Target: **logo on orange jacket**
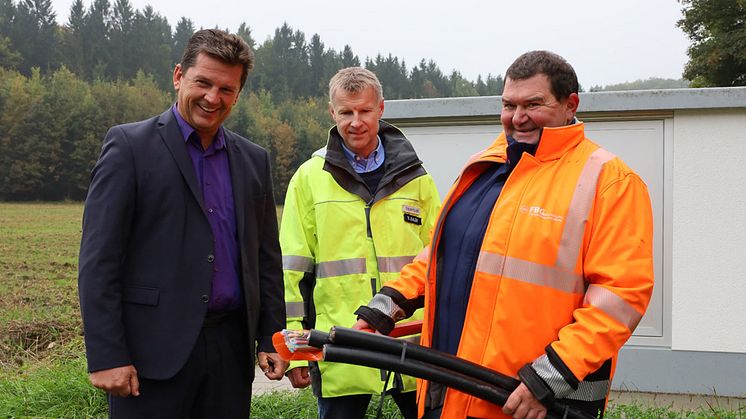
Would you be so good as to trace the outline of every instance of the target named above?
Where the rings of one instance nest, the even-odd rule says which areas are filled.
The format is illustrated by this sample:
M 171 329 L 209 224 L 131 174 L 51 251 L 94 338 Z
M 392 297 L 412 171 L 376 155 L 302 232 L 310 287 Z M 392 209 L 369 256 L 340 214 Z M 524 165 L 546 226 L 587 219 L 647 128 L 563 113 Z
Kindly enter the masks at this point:
M 543 208 L 539 206 L 521 206 L 519 209 L 521 213 L 526 213 L 530 216 L 536 217 L 557 222 L 562 222 L 564 218 L 563 216 L 552 214 L 547 211 Z

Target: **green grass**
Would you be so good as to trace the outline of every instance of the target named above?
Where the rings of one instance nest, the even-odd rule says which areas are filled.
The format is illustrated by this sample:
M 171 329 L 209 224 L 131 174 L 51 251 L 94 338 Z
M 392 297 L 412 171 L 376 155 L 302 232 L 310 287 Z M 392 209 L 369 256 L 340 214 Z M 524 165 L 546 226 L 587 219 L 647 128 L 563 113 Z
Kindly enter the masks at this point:
M 104 392 L 93 388 L 88 381 L 82 347 L 82 339 L 78 338 L 50 352 L 42 359 L 32 363 L 27 363 L 13 374 L 7 374 L 0 382 L 0 418 L 105 418 L 108 410 Z
M 86 371 L 77 292 L 77 256 L 79 244 L 82 203 L 0 203 L 0 418 L 104 418 L 107 411 L 105 394 L 89 385 Z M 252 419 L 310 419 L 316 417 L 316 401 L 309 390 L 292 392 L 282 391 L 252 397 Z M 705 406 L 693 411 L 676 410 L 673 406 L 654 407 L 637 403 L 621 405 L 610 404 L 606 417 L 612 419 L 649 418 L 703 418 L 746 419 L 746 406 L 728 410 L 717 406 Z M 382 418 L 389 419 L 399 418 L 398 411 L 391 398 L 386 398 Z M 375 395 L 366 419 L 374 419 L 379 399 Z
M 11 374 L 7 372 L 0 381 L 0 418 L 105 418 L 107 413 L 106 397 L 103 392 L 92 387 L 88 381 L 81 337 L 47 351 L 45 357 L 32 363 L 28 363 Z M 252 400 L 252 418 L 261 419 L 315 419 L 317 410 L 315 398 L 309 389 L 298 391 L 280 391 L 254 396 Z M 390 398 L 386 398 L 382 418 L 391 419 L 399 417 L 397 408 Z M 377 408 L 378 397 L 374 396 L 367 418 L 374 419 Z
M 608 419 L 631 419 L 636 418 L 663 419 L 709 419 L 713 418 L 718 419 L 739 419 L 746 418 L 746 405 L 735 411 L 714 407 L 703 407 L 695 411 L 677 410 L 670 406 L 651 407 L 638 404 L 624 405 L 612 406 L 604 417 Z
M 251 418 L 262 419 L 317 419 L 317 403 L 310 389 L 305 389 L 298 391 L 278 391 L 252 397 Z M 381 418 L 386 419 L 397 419 L 401 418 L 398 409 L 396 405 L 391 397 L 385 397 Z M 365 419 L 375 419 L 380 399 L 378 396 L 374 395 L 369 406 Z
M 107 407 L 104 393 L 91 387 L 87 380 L 81 340 L 77 339 L 68 344 L 52 350 L 45 359 L 20 369 L 16 374 L 0 380 L 0 418 L 106 418 Z M 316 402 L 309 389 L 299 391 L 280 391 L 252 397 L 252 419 L 316 419 Z M 737 411 L 708 407 L 693 411 L 682 411 L 667 407 L 654 407 L 632 404 L 611 406 L 605 417 L 611 419 L 647 418 L 651 419 L 668 418 L 707 419 L 711 418 L 726 419 L 746 419 L 746 406 Z M 391 398 L 386 398 L 382 418 L 387 419 L 399 418 L 397 409 Z M 377 408 L 378 397 L 374 397 L 365 419 L 374 419 Z
M 26 362 L 35 359 L 49 348 L 69 341 L 80 334 L 80 318 L 77 291 L 77 256 L 80 238 L 82 207 L 80 203 L 48 204 L 44 203 L 22 204 L 0 203 L 0 372 L 20 367 Z

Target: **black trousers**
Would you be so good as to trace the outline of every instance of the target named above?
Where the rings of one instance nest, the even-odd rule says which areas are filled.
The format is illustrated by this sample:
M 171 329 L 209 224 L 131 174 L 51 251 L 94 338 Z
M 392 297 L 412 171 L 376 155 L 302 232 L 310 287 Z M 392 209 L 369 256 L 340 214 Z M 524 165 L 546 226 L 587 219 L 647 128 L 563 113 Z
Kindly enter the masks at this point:
M 118 397 L 109 395 L 109 417 L 113 419 L 148 418 L 178 419 L 187 418 L 193 419 L 202 418 L 248 418 L 250 410 L 251 387 L 255 368 L 249 361 L 252 348 L 249 344 L 244 320 L 242 315 L 231 315 L 204 325 L 189 358 L 183 368 L 173 378 L 166 380 L 152 380 L 140 378 L 140 396 Z

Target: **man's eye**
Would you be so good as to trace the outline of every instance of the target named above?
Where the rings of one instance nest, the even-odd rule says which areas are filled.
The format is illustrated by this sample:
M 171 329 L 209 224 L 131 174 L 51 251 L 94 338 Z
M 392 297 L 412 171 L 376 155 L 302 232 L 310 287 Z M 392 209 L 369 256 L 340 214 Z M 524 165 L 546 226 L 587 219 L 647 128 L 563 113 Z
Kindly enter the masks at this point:
M 503 104 L 503 109 L 508 110 L 513 110 L 515 109 L 515 105 L 506 103 Z
M 525 107 L 529 110 L 535 110 L 539 108 L 540 106 L 540 104 L 538 103 L 530 103 Z

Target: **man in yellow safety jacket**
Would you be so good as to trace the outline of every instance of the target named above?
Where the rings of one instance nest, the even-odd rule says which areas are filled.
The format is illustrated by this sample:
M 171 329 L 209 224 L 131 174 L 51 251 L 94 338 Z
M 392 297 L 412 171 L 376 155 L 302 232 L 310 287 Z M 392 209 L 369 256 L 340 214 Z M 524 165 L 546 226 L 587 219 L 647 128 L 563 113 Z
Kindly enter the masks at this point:
M 430 234 L 440 203 L 433 179 L 424 169 L 411 144 L 397 128 L 380 120 L 384 108 L 381 84 L 372 72 L 358 67 L 350 67 L 339 71 L 330 81 L 330 113 L 336 124 L 330 131 L 326 147 L 318 151 L 296 171 L 289 184 L 283 211 L 280 233 L 283 261 L 288 329 L 314 328 L 325 331 L 334 325 L 351 326 L 356 321 L 355 308 L 368 302 L 385 283 L 398 277 L 399 271 L 429 243 Z M 373 393 L 381 393 L 387 380 L 389 389 L 405 418 L 416 418 L 415 382 L 413 378 L 394 375 L 388 380 L 379 370 L 344 364 L 319 362 L 310 364 L 293 362 L 287 375 L 294 387 L 305 387 L 312 383 L 314 392 L 318 399 L 320 418 L 363 418 Z
M 400 278 L 387 284 L 366 306 L 359 308 L 357 328 L 370 326 L 385 333 L 392 321 L 406 317 L 424 296 L 425 315 L 421 343 L 521 379 L 521 383 L 502 407 L 434 383 L 418 382 L 419 417 L 428 418 L 544 418 L 553 398 L 596 416 L 603 413 L 619 350 L 631 335 L 646 310 L 653 289 L 652 214 L 648 191 L 643 181 L 617 157 L 584 137 L 584 125 L 575 118 L 579 101 L 577 77 L 572 67 L 560 56 L 546 51 L 533 51 L 520 56 L 506 72 L 501 115 L 503 131 L 491 147 L 473 157 L 464 168 L 445 201 L 434 230 L 431 249 L 403 268 Z

